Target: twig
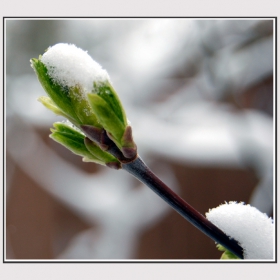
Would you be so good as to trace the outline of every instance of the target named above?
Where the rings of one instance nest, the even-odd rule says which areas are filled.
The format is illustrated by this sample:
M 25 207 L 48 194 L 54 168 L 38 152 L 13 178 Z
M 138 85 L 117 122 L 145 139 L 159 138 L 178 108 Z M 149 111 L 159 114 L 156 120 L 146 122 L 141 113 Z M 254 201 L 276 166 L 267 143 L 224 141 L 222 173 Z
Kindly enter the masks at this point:
M 175 210 L 180 214 L 187 220 L 205 234 L 216 242 L 220 244 L 233 253 L 242 260 L 243 258 L 243 249 L 239 245 L 236 240 L 230 238 L 222 231 L 208 220 L 201 214 L 185 201 L 175 193 L 156 176 L 145 164 L 139 157 L 132 162 L 122 165 L 122 168 L 131 174 L 139 180 L 149 187 L 171 206 Z
M 121 167 L 149 187 L 156 193 L 188 221 L 209 237 L 226 248 L 242 260 L 243 258 L 243 250 L 235 240 L 229 237 L 222 231 L 208 220 L 201 214 L 185 201 L 175 193 L 156 176 L 146 165 L 139 156 L 129 159 L 125 157 L 115 144 L 108 136 L 105 130 L 99 130 L 97 134 L 96 129 L 89 126 L 85 125 L 81 127 L 87 136 L 91 140 L 97 143 L 100 147 L 105 149 L 114 156 L 121 162 Z

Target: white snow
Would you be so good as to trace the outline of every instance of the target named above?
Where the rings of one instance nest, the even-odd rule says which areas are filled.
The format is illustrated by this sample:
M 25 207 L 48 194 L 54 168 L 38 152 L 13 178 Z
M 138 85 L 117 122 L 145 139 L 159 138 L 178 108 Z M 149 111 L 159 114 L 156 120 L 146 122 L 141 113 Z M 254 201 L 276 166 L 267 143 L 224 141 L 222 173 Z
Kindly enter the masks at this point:
M 244 259 L 273 259 L 274 231 L 274 223 L 272 219 L 254 207 L 243 203 L 229 202 L 212 209 L 206 214 L 207 219 L 209 220 L 228 235 L 236 240 L 244 250 Z
M 103 82 L 109 80 L 109 76 L 106 70 L 102 69 L 102 67 L 95 61 L 91 57 L 87 52 L 79 48 L 72 44 L 60 43 L 51 47 L 45 52 L 41 58 L 41 60 L 47 68 L 49 76 L 57 83 L 64 86 L 72 87 L 78 85 L 87 93 L 92 92 L 93 84 L 95 81 L 96 83 Z
M 83 131 L 76 126 L 71 123 L 68 119 L 64 119 L 64 120 L 58 122 L 54 122 L 56 123 L 60 124 L 59 123 L 66 125 L 80 133 L 80 134 L 85 135 Z

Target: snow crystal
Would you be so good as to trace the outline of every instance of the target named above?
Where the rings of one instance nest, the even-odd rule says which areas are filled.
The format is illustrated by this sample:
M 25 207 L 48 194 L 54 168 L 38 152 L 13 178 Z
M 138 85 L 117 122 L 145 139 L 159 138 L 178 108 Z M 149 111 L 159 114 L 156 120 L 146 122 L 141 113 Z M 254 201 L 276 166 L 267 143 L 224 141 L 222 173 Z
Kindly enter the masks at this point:
M 82 134 L 83 135 L 85 135 L 83 131 L 73 124 L 72 124 L 68 119 L 64 120 L 56 122 L 54 122 L 59 124 L 60 123 L 66 125 Z
M 41 58 L 41 60 L 47 68 L 49 76 L 56 82 L 61 85 L 71 87 L 78 85 L 84 89 L 85 93 L 92 92 L 94 82 L 98 83 L 103 81 L 109 80 L 109 76 L 106 70 L 102 69 L 102 67 L 90 57 L 87 52 L 79 48 L 72 44 L 60 43 L 51 47 L 45 52 Z
M 254 207 L 243 203 L 229 202 L 210 210 L 206 215 L 207 219 L 217 226 L 229 236 L 239 242 L 240 246 L 244 249 L 244 259 L 273 259 L 274 224 L 272 219 Z

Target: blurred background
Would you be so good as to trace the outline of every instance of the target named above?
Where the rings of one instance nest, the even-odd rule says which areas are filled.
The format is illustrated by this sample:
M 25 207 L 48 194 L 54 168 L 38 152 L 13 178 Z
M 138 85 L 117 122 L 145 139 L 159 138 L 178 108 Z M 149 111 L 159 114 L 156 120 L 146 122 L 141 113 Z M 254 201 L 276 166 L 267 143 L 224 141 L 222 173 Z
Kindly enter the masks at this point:
M 158 176 L 202 214 L 226 201 L 241 201 L 249 203 L 273 218 L 274 200 L 274 95 L 274 21 L 267 19 L 233 20 L 193 19 L 5 19 L 6 100 L 6 259 L 81 259 L 85 260 L 168 259 L 175 260 L 196 259 L 219 259 L 221 254 L 216 250 L 215 243 L 191 225 L 159 198 L 148 188 L 123 171 L 116 171 L 90 163 L 83 163 L 80 157 L 74 155 L 48 137 L 53 122 L 61 120 L 35 100 L 45 94 L 30 66 L 30 58 L 37 57 L 49 47 L 60 42 L 73 44 L 85 50 L 108 71 L 112 82 L 124 105 L 133 128 L 134 136 L 140 155 Z

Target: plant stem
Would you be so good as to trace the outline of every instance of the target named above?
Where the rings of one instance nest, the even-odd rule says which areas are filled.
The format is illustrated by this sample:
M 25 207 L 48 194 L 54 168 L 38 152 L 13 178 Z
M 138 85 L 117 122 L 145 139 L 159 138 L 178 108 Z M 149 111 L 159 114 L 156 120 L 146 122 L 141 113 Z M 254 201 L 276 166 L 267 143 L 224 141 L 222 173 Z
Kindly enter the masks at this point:
M 213 240 L 221 245 L 241 259 L 243 259 L 243 250 L 235 240 L 229 237 L 222 231 L 208 220 L 201 214 L 180 197 L 175 193 L 156 176 L 145 164 L 137 154 L 135 158 L 126 158 L 112 140 L 108 136 L 105 130 L 100 130 L 88 125 L 83 125 L 81 128 L 90 140 L 96 143 L 118 159 L 122 165 L 122 169 L 124 169 L 153 190 L 156 193 L 180 214 L 192 224 Z
M 230 251 L 234 254 L 241 259 L 243 259 L 243 249 L 239 245 L 236 240 L 230 238 L 222 231 L 208 220 L 201 214 L 180 197 L 175 193 L 156 176 L 145 164 L 138 156 L 134 161 L 122 165 L 122 168 L 131 174 L 139 180 L 149 187 L 171 206 L 188 221 L 200 230 L 205 234 L 216 242 L 220 244 Z

